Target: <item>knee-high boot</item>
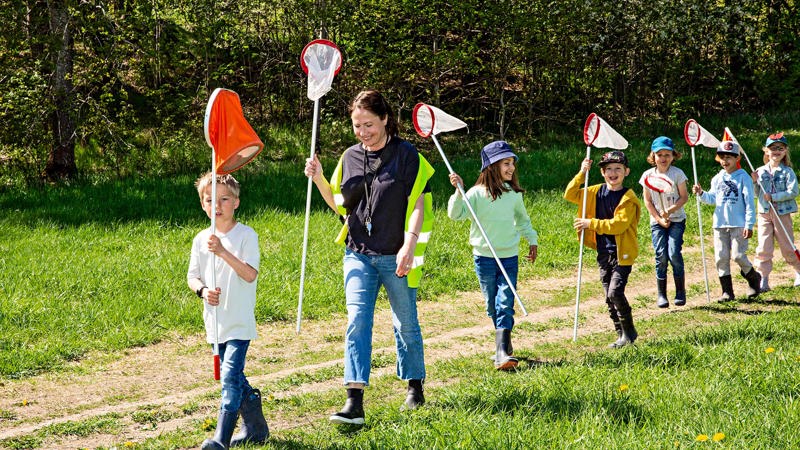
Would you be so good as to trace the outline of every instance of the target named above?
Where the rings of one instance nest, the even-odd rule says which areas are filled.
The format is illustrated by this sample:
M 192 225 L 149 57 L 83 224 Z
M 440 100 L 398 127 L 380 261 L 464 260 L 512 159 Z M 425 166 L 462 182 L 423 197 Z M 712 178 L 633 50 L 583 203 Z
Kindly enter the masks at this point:
M 240 432 L 231 440 L 231 447 L 248 444 L 262 444 L 266 442 L 269 436 L 269 428 L 263 414 L 261 394 L 258 389 L 252 389 L 243 396 L 242 403 L 239 410 L 242 418 L 242 423 L 240 427 Z
M 206 439 L 201 446 L 201 450 L 227 450 L 229 447 L 231 438 L 239 415 L 238 411 L 233 413 L 228 411 L 220 410 L 217 424 L 215 434 L 213 439 Z

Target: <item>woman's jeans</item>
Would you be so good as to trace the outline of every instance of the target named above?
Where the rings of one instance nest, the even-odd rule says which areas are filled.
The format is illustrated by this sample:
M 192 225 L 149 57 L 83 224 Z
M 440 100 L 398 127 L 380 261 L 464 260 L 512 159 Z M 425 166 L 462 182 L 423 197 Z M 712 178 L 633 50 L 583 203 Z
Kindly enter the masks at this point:
M 380 287 L 384 285 L 390 304 L 397 351 L 397 375 L 404 380 L 425 378 L 423 342 L 417 314 L 416 295 L 417 289 L 408 287 L 407 279 L 396 275 L 396 255 L 369 256 L 347 249 L 343 260 L 344 280 L 348 321 L 345 337 L 344 383 L 362 383 L 368 386 L 371 366 L 372 338 L 375 306 Z
M 662 280 L 667 278 L 668 263 L 672 265 L 673 273 L 673 277 L 682 277 L 685 275 L 684 270 L 684 264 L 682 253 L 683 237 L 686 225 L 684 220 L 680 222 L 671 222 L 669 227 L 665 228 L 657 224 L 651 224 L 651 231 L 652 241 L 655 257 L 655 265 L 657 278 Z
M 244 374 L 244 369 L 246 356 L 250 341 L 248 340 L 231 340 L 219 344 L 220 366 L 220 376 L 222 387 L 222 395 L 220 409 L 231 413 L 237 413 L 241 404 L 244 393 L 248 392 L 252 389 Z
M 515 299 L 513 293 L 494 258 L 474 255 L 475 269 L 485 301 L 487 314 L 491 319 L 495 329 L 513 329 L 514 321 L 514 303 Z M 499 258 L 511 282 L 516 287 L 518 271 L 518 256 Z

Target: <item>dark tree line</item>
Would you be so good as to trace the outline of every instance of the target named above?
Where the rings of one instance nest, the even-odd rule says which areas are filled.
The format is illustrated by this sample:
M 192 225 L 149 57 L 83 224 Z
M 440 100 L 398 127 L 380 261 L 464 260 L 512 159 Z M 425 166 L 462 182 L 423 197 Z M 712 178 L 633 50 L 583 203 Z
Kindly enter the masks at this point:
M 371 86 L 385 91 L 402 114 L 407 114 L 419 100 L 438 105 L 469 123 L 472 132 L 502 136 L 535 132 L 551 126 L 574 123 L 593 110 L 616 122 L 674 120 L 701 114 L 796 110 L 800 100 L 799 14 L 795 0 L 619 0 L 441 1 L 377 0 L 338 2 L 315 0 L 177 0 L 171 1 L 1 0 L 0 18 L 6 25 L 0 43 L 0 172 L 26 177 L 26 181 L 67 179 L 80 170 L 105 170 L 124 176 L 127 167 L 144 166 L 151 172 L 179 169 L 152 163 L 155 158 L 179 162 L 191 152 L 186 147 L 196 146 L 205 103 L 212 88 L 225 87 L 237 90 L 256 129 L 309 121 L 312 104 L 305 98 L 306 80 L 297 60 L 304 44 L 324 32 L 343 52 L 344 66 L 325 102 L 333 117 L 344 117 L 348 101 L 360 89 Z

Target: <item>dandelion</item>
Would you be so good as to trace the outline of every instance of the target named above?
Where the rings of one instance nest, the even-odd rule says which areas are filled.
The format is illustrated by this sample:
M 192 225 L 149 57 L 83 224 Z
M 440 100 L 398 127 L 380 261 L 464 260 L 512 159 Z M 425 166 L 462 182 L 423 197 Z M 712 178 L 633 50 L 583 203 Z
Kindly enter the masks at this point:
M 619 386 L 619 390 L 620 392 L 624 392 L 628 390 L 629 388 L 628 384 L 623 384 Z
M 127 448 L 133 448 L 135 444 L 133 442 L 129 441 L 128 441 L 124 443 L 124 447 Z
M 696 438 L 695 440 L 699 442 L 705 442 L 710 438 L 705 434 L 699 434 Z
M 769 347 L 765 349 L 765 353 L 772 353 L 776 350 L 772 347 Z
M 210 431 L 215 428 L 213 419 L 205 419 L 202 424 L 202 429 L 205 431 Z
M 712 439 L 714 442 L 718 442 L 724 439 L 725 438 L 725 434 L 720 432 L 718 432 L 713 435 Z
M 28 399 L 24 399 L 20 402 L 20 406 L 27 406 L 29 403 Z

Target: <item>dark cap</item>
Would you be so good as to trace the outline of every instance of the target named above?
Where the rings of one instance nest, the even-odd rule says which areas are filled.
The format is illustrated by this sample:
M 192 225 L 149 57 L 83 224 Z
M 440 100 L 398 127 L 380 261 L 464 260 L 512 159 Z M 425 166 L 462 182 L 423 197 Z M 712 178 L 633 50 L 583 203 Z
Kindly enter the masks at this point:
M 481 170 L 482 171 L 496 162 L 511 157 L 516 161 L 518 158 L 513 152 L 511 146 L 505 141 L 494 141 L 484 146 L 481 152 L 482 165 Z
M 614 150 L 616 151 L 607 152 L 602 156 L 598 166 L 602 168 L 609 164 L 614 163 L 618 163 L 628 167 L 628 160 L 625 154 L 621 151 Z

